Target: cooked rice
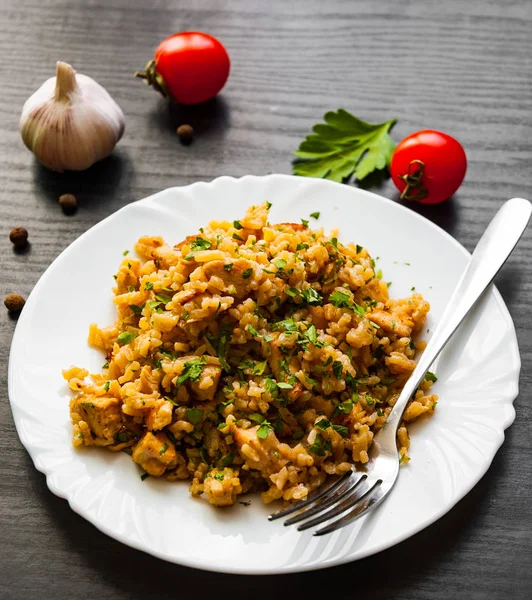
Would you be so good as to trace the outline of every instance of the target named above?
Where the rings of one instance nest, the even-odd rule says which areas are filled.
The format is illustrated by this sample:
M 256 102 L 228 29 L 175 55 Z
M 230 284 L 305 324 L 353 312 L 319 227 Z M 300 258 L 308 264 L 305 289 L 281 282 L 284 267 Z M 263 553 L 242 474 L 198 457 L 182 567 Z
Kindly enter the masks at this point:
M 366 464 L 374 434 L 384 423 L 415 363 L 414 356 L 425 344 L 413 339 L 423 326 L 430 306 L 418 293 L 397 301 L 389 298 L 387 286 L 365 247 L 343 243 L 319 230 L 293 223 L 267 224 L 269 204 L 251 207 L 241 222 L 215 222 L 173 247 L 158 237 L 142 237 L 134 247 L 140 259 L 126 256 L 117 272 L 114 291 L 119 320 L 111 327 L 90 326 L 89 344 L 104 351 L 107 361 L 98 375 L 74 366 L 62 373 L 76 395 L 70 402 L 74 446 L 103 446 L 113 451 L 127 451 L 148 475 L 175 480 L 191 479 L 190 490 L 195 497 L 203 494 L 213 505 L 231 506 L 241 494 L 260 489 L 265 503 L 280 498 L 288 502 L 303 498 L 330 475 L 345 473 L 354 464 Z M 437 397 L 429 392 L 432 381 L 424 381 L 404 413 L 405 423 L 434 410 Z M 401 460 L 408 460 L 409 437 L 404 423 L 397 434 Z

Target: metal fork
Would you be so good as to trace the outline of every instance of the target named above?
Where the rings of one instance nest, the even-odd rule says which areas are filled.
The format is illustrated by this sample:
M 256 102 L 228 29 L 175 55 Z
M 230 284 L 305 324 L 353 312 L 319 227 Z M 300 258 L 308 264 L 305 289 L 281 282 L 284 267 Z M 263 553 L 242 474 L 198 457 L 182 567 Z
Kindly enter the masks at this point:
M 327 525 L 313 533 L 317 536 L 325 535 L 345 526 L 366 515 L 384 501 L 396 482 L 399 471 L 399 458 L 396 436 L 406 405 L 424 378 L 428 370 L 458 327 L 489 285 L 511 253 L 525 230 L 532 212 L 532 205 L 527 199 L 515 198 L 508 201 L 500 208 L 478 243 L 469 263 L 454 292 L 441 319 L 440 323 L 393 407 L 384 425 L 375 436 L 369 452 L 370 458 L 367 472 L 352 470 L 334 481 L 310 494 L 308 498 L 269 516 L 270 521 L 292 515 L 283 525 L 300 524 L 297 530 L 302 531 L 332 521 Z

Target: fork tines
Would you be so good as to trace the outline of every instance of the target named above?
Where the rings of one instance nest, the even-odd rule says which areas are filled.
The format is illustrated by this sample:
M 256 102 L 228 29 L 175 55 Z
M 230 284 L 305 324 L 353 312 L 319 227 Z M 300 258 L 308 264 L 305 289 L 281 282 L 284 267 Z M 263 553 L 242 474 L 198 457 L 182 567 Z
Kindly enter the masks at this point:
M 367 474 L 350 471 L 330 484 L 324 489 L 311 493 L 307 499 L 296 503 L 289 507 L 269 516 L 270 521 L 285 517 L 294 513 L 295 515 L 284 522 L 285 526 L 301 523 L 297 529 L 301 531 L 314 527 L 346 513 L 348 513 L 313 534 L 318 536 L 330 533 L 352 522 L 361 516 L 375 502 L 374 493 L 383 481 L 379 480 L 369 487 L 366 481 L 368 478 Z

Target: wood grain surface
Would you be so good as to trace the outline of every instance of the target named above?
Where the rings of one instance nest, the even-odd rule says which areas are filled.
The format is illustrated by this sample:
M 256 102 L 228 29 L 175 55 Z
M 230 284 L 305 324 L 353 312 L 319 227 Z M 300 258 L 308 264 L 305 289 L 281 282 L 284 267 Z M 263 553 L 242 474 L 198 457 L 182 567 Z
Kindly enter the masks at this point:
M 0 2 L 0 175 L 0 292 L 28 294 L 53 259 L 84 231 L 124 205 L 161 189 L 225 175 L 290 173 L 290 154 L 327 109 L 343 107 L 371 123 L 398 117 L 393 136 L 396 140 L 419 128 L 437 128 L 456 136 L 466 148 L 469 164 L 466 181 L 452 201 L 436 207 L 413 207 L 472 249 L 493 214 L 505 199 L 514 196 L 532 197 L 532 4 L 529 0 L 451 1 L 249 0 L 14 0 Z M 146 598 L 213 597 L 256 598 L 372 598 L 437 599 L 532 598 L 532 318 L 532 232 L 530 228 L 496 281 L 516 324 L 523 363 L 516 419 L 487 474 L 466 498 L 438 522 L 397 547 L 361 561 L 325 571 L 278 577 L 242 577 L 205 573 L 168 564 L 124 546 L 100 533 L 51 493 L 17 437 L 7 397 L 7 370 L 10 341 L 17 321 L 0 310 L 0 599 Z M 84 174 L 55 175 L 38 166 L 21 141 L 17 124 L 23 102 L 53 71 L 56 60 L 66 60 L 107 87 L 127 115 L 126 134 L 113 155 Z M 172 106 L 131 76 L 146 63 L 160 39 L 178 30 L 201 29 L 221 38 L 232 57 L 232 72 L 225 90 L 215 101 L 188 110 Z M 29 229 L 31 244 L 25 252 L 13 252 L 7 233 L 18 224 Z M 67 192 L 77 195 L 81 206 L 76 216 L 65 217 L 57 205 L 58 195 Z M 174 128 L 187 121 L 198 131 L 196 141 L 187 149 L 179 144 Z M 366 187 L 394 200 L 398 198 L 391 182 L 375 178 Z

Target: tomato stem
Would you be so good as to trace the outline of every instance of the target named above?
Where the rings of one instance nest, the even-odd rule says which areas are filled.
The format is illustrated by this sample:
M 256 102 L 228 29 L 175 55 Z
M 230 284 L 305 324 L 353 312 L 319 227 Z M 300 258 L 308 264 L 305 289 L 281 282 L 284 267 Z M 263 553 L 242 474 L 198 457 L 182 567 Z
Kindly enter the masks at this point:
M 405 182 L 406 186 L 400 195 L 400 199 L 405 199 L 411 201 L 418 201 L 428 196 L 428 190 L 423 185 L 423 178 L 425 167 L 424 163 L 419 160 L 412 160 L 409 165 L 407 173 L 399 176 L 399 178 Z
M 165 97 L 169 97 L 170 95 L 168 88 L 164 79 L 156 70 L 156 65 L 154 60 L 150 60 L 147 64 L 143 72 L 136 72 L 134 76 L 146 80 L 147 84 L 152 86 L 156 90 L 161 93 Z

